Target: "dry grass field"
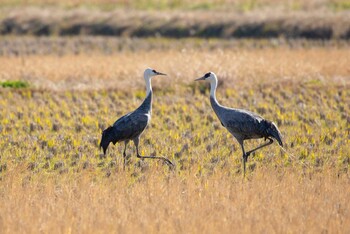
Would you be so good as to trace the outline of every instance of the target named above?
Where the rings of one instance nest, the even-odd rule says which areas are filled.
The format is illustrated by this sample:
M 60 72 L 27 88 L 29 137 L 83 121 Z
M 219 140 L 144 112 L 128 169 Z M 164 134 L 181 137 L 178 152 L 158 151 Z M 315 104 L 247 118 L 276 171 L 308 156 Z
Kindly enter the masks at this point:
M 156 12 L 144 10 L 126 9 L 116 9 L 112 11 L 104 11 L 99 9 L 81 8 L 65 9 L 49 7 L 0 8 L 0 35 L 74 36 L 81 35 L 115 36 L 124 37 L 146 37 L 186 38 L 190 37 L 209 38 L 301 38 L 325 40 L 336 39 L 348 40 L 350 36 L 350 17 L 349 10 L 338 11 L 326 10 L 328 11 L 318 10 L 282 11 L 274 8 L 263 10 L 242 12 L 232 11 L 227 12 L 206 10 L 198 11 L 185 11 L 177 9 L 169 11 L 161 10 Z
M 65 39 L 71 47 L 60 50 L 45 49 L 50 43 L 32 47 L 33 43 L 8 44 L 0 59 L 0 82 L 19 80 L 29 82 L 29 88 L 19 89 L 0 88 L 0 233 L 227 233 L 350 233 L 349 185 L 350 141 L 350 50 L 347 44 L 338 45 L 297 47 L 289 46 L 266 46 L 258 47 L 229 45 L 231 42 L 215 42 L 212 48 L 199 45 L 191 49 L 191 45 L 204 42 L 183 40 L 173 48 L 171 40 L 153 49 L 143 45 L 157 42 L 144 41 L 136 48 L 106 50 L 92 43 L 90 50 L 76 52 L 72 39 Z M 220 124 L 210 107 L 208 85 L 192 81 L 208 71 L 216 72 L 220 81 L 217 96 L 221 104 L 252 110 L 277 123 L 284 137 L 285 151 L 274 144 L 254 154 L 249 160 L 247 177 L 242 179 L 241 152 L 238 144 Z M 153 78 L 154 97 L 152 122 L 140 141 L 142 153 L 168 156 L 177 166 L 174 171 L 159 161 L 138 161 L 131 143 L 128 149 L 129 158 L 126 172 L 122 170 L 122 144 L 110 147 L 107 156 L 103 156 L 98 148 L 101 131 L 122 115 L 136 108 L 146 96 L 142 73 L 148 66 L 167 73 L 167 77 Z M 248 149 L 263 141 L 256 140 L 247 144 Z
M 185 172 L 168 172 L 159 165 L 152 164 L 149 169 L 143 172 L 139 179 L 129 172 L 114 172 L 108 179 L 96 176 L 93 168 L 76 174 L 51 175 L 49 179 L 44 173 L 33 175 L 30 179 L 20 180 L 16 174 L 22 173 L 20 168 L 10 172 L 2 181 L 1 194 L 1 221 L 2 233 L 107 233 L 233 233 L 263 233 L 267 232 L 282 233 L 299 233 L 303 232 L 314 233 L 326 232 L 337 233 L 348 233 L 350 229 L 348 196 L 349 192 L 349 175 L 336 176 L 333 169 L 327 170 L 318 173 L 312 172 L 307 176 L 303 175 L 300 170 L 289 167 L 276 169 L 265 165 L 263 169 L 259 169 L 244 182 L 240 176 L 229 174 L 230 168 L 222 169 L 219 165 L 210 176 L 198 175 L 198 171 L 192 169 Z
M 290 1 L 268 0 L 139 0 L 135 1 L 125 0 L 64 0 L 60 1 L 52 0 L 1 0 L 0 5 L 0 35 L 74 36 L 79 35 L 89 35 L 131 37 L 153 37 L 182 38 L 186 37 L 215 38 L 301 38 L 325 40 L 336 39 L 350 40 L 350 2 L 346 0 L 296 0 Z
M 102 9 L 106 11 L 118 8 L 150 10 L 172 10 L 176 9 L 187 10 L 199 10 L 244 11 L 242 12 L 248 11 L 272 9 L 290 11 L 307 10 L 305 11 L 314 10 L 322 11 L 337 10 L 348 10 L 350 6 L 349 2 L 345 0 L 296 0 L 290 1 L 268 0 L 135 0 L 63 0 L 59 1 L 51 0 L 2 0 L 0 7 L 37 6 L 52 6 L 66 8 L 75 8 L 79 7 L 96 8 Z

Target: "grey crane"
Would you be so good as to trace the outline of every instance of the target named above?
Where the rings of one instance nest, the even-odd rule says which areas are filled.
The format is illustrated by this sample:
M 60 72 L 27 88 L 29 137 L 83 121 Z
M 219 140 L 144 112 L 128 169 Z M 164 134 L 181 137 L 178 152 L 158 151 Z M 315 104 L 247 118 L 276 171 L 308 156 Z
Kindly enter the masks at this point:
M 246 168 L 246 163 L 249 155 L 255 151 L 269 145 L 273 143 L 273 138 L 277 140 L 280 146 L 284 147 L 283 146 L 281 134 L 276 125 L 276 124 L 267 120 L 255 113 L 242 109 L 236 109 L 223 106 L 219 104 L 216 98 L 216 90 L 218 81 L 216 75 L 212 72 L 208 72 L 202 77 L 195 80 L 197 81 L 202 80 L 206 80 L 210 81 L 210 99 L 211 105 L 214 111 L 224 127 L 234 136 L 240 145 L 243 153 L 242 157 L 244 174 L 245 176 Z M 264 138 L 270 141 L 264 144 L 263 144 L 252 150 L 245 152 L 244 145 L 244 140 L 253 139 L 257 139 L 260 138 Z
M 114 124 L 103 131 L 100 146 L 103 150 L 103 153 L 106 154 L 106 151 L 110 143 L 116 144 L 118 142 L 124 142 L 125 145 L 123 153 L 124 161 L 123 167 L 125 171 L 126 155 L 126 147 L 130 140 L 134 142 L 136 149 L 137 157 L 143 159 L 147 158 L 152 159 L 159 159 L 165 161 L 168 165 L 173 166 L 172 162 L 168 159 L 164 157 L 156 156 L 144 156 L 140 155 L 139 150 L 139 145 L 140 137 L 144 130 L 145 130 L 151 119 L 152 105 L 152 94 L 151 77 L 159 75 L 167 75 L 158 71 L 148 68 L 144 71 L 144 77 L 146 85 L 146 97 L 142 104 L 135 110 L 123 116 L 117 120 Z

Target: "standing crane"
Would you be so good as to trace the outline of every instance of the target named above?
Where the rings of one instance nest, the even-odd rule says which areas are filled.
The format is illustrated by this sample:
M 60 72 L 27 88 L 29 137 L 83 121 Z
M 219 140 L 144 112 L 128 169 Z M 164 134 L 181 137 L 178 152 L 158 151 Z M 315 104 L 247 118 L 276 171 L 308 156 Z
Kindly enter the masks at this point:
M 249 155 L 257 150 L 269 145 L 273 143 L 273 138 L 277 140 L 280 146 L 284 147 L 283 146 L 281 134 L 276 125 L 276 124 L 267 120 L 255 113 L 242 109 L 236 109 L 223 106 L 219 104 L 216 98 L 216 92 L 218 81 L 216 75 L 212 72 L 207 72 L 203 77 L 196 79 L 196 81 L 203 80 L 208 80 L 210 83 L 210 99 L 211 105 L 214 111 L 224 127 L 234 136 L 240 145 L 243 153 L 242 157 L 244 174 L 245 176 L 246 168 L 246 163 Z M 260 138 L 264 138 L 270 141 L 256 148 L 245 153 L 244 144 L 244 140 L 253 139 L 258 139 Z
M 116 144 L 118 142 L 124 142 L 125 146 L 124 147 L 123 155 L 124 161 L 123 169 L 125 170 L 126 158 L 126 147 L 130 140 L 134 142 L 136 149 L 137 157 L 143 159 L 147 158 L 152 159 L 159 159 L 165 161 L 168 165 L 173 166 L 172 162 L 168 159 L 164 157 L 156 156 L 144 156 L 140 155 L 139 150 L 139 143 L 141 135 L 148 125 L 151 119 L 152 103 L 152 94 L 151 77 L 159 75 L 167 75 L 158 71 L 148 68 L 144 71 L 144 77 L 146 85 L 146 97 L 142 104 L 135 110 L 123 116 L 117 120 L 114 124 L 103 131 L 100 146 L 103 149 L 103 153 L 106 154 L 106 151 L 110 143 Z

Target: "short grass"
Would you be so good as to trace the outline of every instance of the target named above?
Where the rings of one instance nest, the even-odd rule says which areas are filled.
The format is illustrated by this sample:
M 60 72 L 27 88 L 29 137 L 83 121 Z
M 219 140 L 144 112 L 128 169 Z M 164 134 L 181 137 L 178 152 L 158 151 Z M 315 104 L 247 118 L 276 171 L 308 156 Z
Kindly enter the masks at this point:
M 4 233 L 71 232 L 113 232 L 132 233 L 137 232 L 204 233 L 241 231 L 246 232 L 319 232 L 346 233 L 350 231 L 349 195 L 350 129 L 349 49 L 333 47 L 289 48 L 285 47 L 254 49 L 236 47 L 227 49 L 172 49 L 121 51 L 110 54 L 97 53 L 30 55 L 0 56 L 0 80 L 23 80 L 31 84 L 29 89 L 0 89 L 0 227 Z M 210 70 L 216 72 L 220 80 L 217 96 L 221 103 L 228 106 L 249 109 L 277 123 L 284 137 L 285 151 L 274 144 L 254 154 L 249 160 L 247 178 L 242 179 L 241 152 L 238 144 L 220 124 L 210 107 L 207 85 L 192 81 Z M 119 117 L 137 107 L 144 97 L 143 69 L 148 66 L 167 73 L 168 77 L 153 78 L 154 97 L 152 122 L 140 140 L 142 154 L 164 155 L 176 164 L 176 170 L 170 170 L 161 161 L 138 161 L 131 143 L 128 149 L 128 163 L 126 172 L 122 170 L 122 144 L 110 147 L 107 156 L 103 156 L 98 148 L 101 130 L 111 124 Z M 264 140 L 256 140 L 245 144 L 250 149 Z
M 349 10 L 349 3 L 345 0 L 299 0 L 289 1 L 267 0 L 188 0 L 139 0 L 135 1 L 127 0 L 84 0 L 86 1 L 78 0 L 65 0 L 61 1 L 49 0 L 1 0 L 0 7 L 35 6 L 51 6 L 67 8 L 73 8 L 82 7 L 96 9 L 96 8 L 108 11 L 119 8 L 149 10 L 172 10 L 176 9 L 187 10 L 232 10 L 244 12 L 258 10 L 272 9 L 293 11 L 302 10 Z

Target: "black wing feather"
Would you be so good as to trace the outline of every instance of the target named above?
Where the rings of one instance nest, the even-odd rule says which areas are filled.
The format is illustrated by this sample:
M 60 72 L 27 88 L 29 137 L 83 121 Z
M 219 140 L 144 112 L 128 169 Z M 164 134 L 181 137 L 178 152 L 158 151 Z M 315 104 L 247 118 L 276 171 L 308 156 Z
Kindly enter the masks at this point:
M 102 148 L 105 155 L 106 153 L 106 151 L 111 141 L 112 142 L 115 144 L 117 141 L 117 136 L 115 130 L 112 126 L 110 126 L 102 132 L 102 135 L 100 143 L 100 148 Z

